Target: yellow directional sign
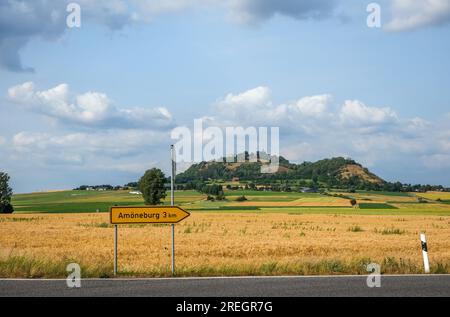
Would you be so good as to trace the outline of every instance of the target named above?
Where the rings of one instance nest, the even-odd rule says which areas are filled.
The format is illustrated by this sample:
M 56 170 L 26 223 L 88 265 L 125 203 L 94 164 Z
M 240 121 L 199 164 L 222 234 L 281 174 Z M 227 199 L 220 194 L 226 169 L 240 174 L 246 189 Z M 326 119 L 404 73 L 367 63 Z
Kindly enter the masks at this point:
M 191 215 L 190 213 L 177 206 L 156 206 L 152 207 L 147 206 L 143 207 L 110 207 L 110 218 L 111 224 L 126 224 L 149 223 L 177 223 Z

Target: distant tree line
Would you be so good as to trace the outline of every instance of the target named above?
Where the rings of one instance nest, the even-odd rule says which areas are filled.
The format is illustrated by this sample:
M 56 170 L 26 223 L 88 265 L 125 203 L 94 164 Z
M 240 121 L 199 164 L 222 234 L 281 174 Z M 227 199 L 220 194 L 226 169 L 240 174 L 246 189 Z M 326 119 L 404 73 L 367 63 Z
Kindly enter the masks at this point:
M 262 191 L 285 192 L 297 192 L 302 191 L 306 188 L 314 191 L 325 190 L 344 190 L 351 193 L 357 190 L 372 191 L 401 192 L 420 192 L 435 191 L 450 192 L 450 189 L 440 185 L 424 185 L 418 184 L 414 185 L 397 182 L 386 182 L 382 184 L 364 183 L 352 182 L 351 180 L 332 185 L 325 183 L 315 182 L 311 180 L 274 180 L 272 181 L 264 179 L 253 182 L 242 181 L 240 185 L 232 185 L 228 184 L 224 187 L 228 190 L 251 190 Z M 175 190 L 194 190 L 209 195 L 220 196 L 220 191 L 224 192 L 222 185 L 208 185 L 206 181 L 189 181 L 185 183 L 178 183 L 179 179 L 175 185 Z M 122 190 L 139 189 L 138 182 L 131 182 L 123 186 L 101 185 L 81 185 L 73 190 L 109 190 L 107 191 Z M 165 185 L 168 189 L 170 182 L 170 178 L 165 179 Z
M 106 190 L 110 191 L 115 190 L 127 190 L 130 188 L 127 186 L 114 186 L 107 184 L 103 185 L 82 185 L 74 189 L 75 190 Z
M 113 185 L 108 184 L 98 185 L 82 185 L 76 188 L 73 189 L 75 190 L 106 190 L 110 191 L 117 190 L 122 190 L 137 189 L 138 187 L 138 182 L 131 182 L 122 186 L 118 185 L 113 186 Z

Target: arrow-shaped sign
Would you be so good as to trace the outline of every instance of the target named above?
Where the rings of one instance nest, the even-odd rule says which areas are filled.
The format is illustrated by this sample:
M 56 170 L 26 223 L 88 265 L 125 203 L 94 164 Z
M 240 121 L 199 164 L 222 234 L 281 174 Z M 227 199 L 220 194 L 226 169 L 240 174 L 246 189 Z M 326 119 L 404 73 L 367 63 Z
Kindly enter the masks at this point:
M 156 206 L 152 207 L 147 206 L 143 207 L 110 207 L 110 218 L 111 224 L 127 224 L 150 223 L 168 223 L 166 224 L 177 223 L 191 215 L 190 213 L 177 206 Z

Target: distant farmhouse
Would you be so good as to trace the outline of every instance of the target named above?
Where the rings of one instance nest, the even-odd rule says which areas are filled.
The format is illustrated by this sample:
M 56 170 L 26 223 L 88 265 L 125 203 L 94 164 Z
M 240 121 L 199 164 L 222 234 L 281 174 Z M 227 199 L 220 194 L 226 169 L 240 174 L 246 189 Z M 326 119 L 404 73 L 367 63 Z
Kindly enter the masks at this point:
M 302 187 L 300 191 L 303 193 L 317 193 L 318 191 L 317 189 L 306 187 Z

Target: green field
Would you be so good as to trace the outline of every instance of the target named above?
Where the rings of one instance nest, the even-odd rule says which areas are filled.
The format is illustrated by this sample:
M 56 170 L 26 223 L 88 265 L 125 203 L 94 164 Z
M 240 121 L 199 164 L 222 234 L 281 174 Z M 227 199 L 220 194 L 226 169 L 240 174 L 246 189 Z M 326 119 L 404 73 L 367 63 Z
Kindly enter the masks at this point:
M 413 194 L 403 193 L 371 192 L 343 193 L 343 195 L 357 199 L 358 203 L 357 208 L 341 206 L 326 206 L 327 202 L 331 202 L 335 198 L 315 193 L 277 192 L 270 192 L 245 190 L 225 191 L 226 201 L 206 201 L 206 196 L 195 191 L 176 191 L 175 200 L 177 204 L 192 212 L 221 212 L 232 213 L 236 212 L 261 213 L 315 214 L 345 214 L 378 215 L 450 215 L 450 201 L 433 202 L 426 204 L 419 204 Z M 144 202 L 140 195 L 133 195 L 126 191 L 61 191 L 59 192 L 51 192 L 13 195 L 13 203 L 16 213 L 83 213 L 108 212 L 111 206 L 143 206 Z M 239 205 L 235 200 L 244 194 L 248 202 L 260 203 L 258 206 Z M 317 202 L 318 206 L 286 206 L 286 203 L 297 201 L 312 203 Z M 168 196 L 163 204 L 169 204 Z
M 360 209 L 398 209 L 398 208 L 388 204 L 384 203 L 360 203 L 359 206 Z

